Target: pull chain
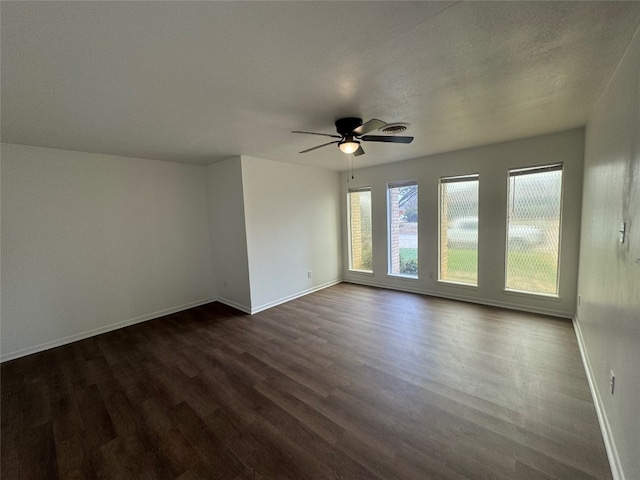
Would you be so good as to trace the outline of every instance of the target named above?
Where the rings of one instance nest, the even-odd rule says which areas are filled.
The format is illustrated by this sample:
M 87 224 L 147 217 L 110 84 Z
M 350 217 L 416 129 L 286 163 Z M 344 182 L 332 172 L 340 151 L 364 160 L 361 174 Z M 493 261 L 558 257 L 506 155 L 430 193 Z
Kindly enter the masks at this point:
M 349 156 L 345 157 L 347 169 L 347 183 L 349 183 Z
M 353 158 L 354 158 L 353 154 L 350 155 L 346 157 L 347 173 L 347 183 L 349 183 L 349 159 L 351 159 L 351 177 L 352 181 L 354 179 L 354 175 L 353 170 L 354 172 L 353 162 L 354 162 Z

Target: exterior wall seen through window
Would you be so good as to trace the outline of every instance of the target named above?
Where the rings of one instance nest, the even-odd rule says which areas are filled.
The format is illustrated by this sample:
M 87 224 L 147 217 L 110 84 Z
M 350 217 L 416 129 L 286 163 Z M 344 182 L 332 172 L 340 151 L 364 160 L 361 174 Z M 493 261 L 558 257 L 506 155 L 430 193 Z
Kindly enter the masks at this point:
M 388 242 L 389 248 L 388 257 L 389 261 L 388 274 L 397 275 L 418 278 L 418 186 L 416 181 L 388 184 Z
M 372 250 L 371 207 L 371 192 L 369 188 L 349 190 L 348 195 L 349 233 L 349 269 L 357 271 L 372 272 L 373 265 Z

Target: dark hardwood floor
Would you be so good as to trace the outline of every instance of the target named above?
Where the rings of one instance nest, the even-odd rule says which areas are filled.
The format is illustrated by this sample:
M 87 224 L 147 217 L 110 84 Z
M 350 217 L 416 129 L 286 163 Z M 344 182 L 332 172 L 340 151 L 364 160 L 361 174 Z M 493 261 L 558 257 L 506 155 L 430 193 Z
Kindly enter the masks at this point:
M 571 322 L 565 320 L 368 287 L 340 284 L 249 317 L 217 302 L 1 364 L 2 400 L 2 479 L 280 479 L 572 479 L 612 478 Z

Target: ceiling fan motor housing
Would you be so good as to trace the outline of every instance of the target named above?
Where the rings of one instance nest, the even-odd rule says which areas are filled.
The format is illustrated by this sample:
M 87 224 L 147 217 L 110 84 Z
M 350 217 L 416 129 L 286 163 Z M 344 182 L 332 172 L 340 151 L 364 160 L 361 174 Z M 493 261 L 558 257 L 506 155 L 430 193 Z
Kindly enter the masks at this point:
M 340 135 L 345 136 L 352 133 L 354 129 L 363 124 L 362 119 L 353 117 L 349 117 L 340 119 L 335 122 L 336 130 Z

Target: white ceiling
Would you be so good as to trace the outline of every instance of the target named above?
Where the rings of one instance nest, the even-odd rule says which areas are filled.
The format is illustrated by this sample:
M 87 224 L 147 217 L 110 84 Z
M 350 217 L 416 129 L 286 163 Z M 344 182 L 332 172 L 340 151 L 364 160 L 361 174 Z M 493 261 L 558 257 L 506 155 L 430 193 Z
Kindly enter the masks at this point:
M 291 129 L 334 133 L 333 121 L 345 115 L 411 123 L 412 145 L 364 143 L 367 154 L 356 159 L 356 168 L 583 126 L 595 102 L 640 23 L 640 2 L 96 2 L 1 2 L 1 135 L 4 142 L 172 161 L 207 164 L 240 154 L 337 170 L 344 169 L 346 157 L 334 145 L 302 155 L 296 152 L 324 142 L 322 137 L 290 134 Z

